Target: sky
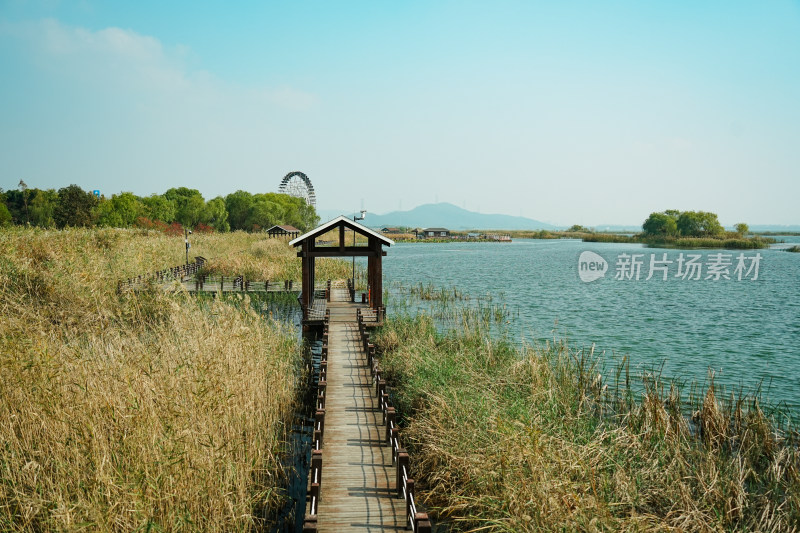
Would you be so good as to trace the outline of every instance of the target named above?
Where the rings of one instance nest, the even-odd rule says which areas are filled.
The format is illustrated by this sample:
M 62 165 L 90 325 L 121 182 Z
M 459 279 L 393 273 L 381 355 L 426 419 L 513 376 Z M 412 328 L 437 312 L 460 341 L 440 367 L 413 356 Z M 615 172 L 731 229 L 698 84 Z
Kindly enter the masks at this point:
M 723 224 L 800 224 L 800 1 L 550 1 L 244 2 L 0 0 L 0 187 L 13 190 L 21 178 L 30 187 L 59 189 L 72 183 L 109 195 L 127 190 L 143 196 L 180 186 L 199 189 L 207 199 L 237 191 L 276 192 L 282 178 L 291 171 L 304 171 L 315 187 L 318 208 L 381 213 L 444 201 L 475 211 L 524 216 L 559 225 L 639 224 L 652 212 L 671 209 L 715 211 Z

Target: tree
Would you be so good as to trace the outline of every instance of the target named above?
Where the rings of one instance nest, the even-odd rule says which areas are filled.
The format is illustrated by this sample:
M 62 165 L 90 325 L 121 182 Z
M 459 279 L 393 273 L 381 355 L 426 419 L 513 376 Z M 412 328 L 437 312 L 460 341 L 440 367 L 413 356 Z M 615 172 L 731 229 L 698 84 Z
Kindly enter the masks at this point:
M 739 223 L 735 225 L 735 229 L 736 233 L 738 233 L 740 237 L 745 237 L 749 232 L 749 226 L 745 223 Z
M 44 190 L 34 189 L 35 193 L 30 203 L 30 223 L 39 227 L 55 227 L 54 213 L 58 200 L 58 193 L 52 189 Z
M 677 228 L 682 236 L 691 237 L 716 237 L 724 234 L 724 229 L 719 222 L 716 214 L 702 211 L 685 211 L 680 214 L 677 221 Z
M 567 232 L 591 233 L 591 230 L 581 225 L 575 224 L 568 229 Z
M 174 203 L 176 209 L 175 220 L 185 227 L 193 227 L 202 220 L 205 203 L 203 196 L 198 190 L 183 187 L 172 188 L 165 192 L 164 197 L 168 200 Z
M 677 225 L 675 217 L 667 212 L 660 213 L 651 213 L 647 220 L 642 225 L 643 231 L 646 235 L 655 236 L 673 236 L 677 234 Z
M 229 231 L 230 227 L 228 220 L 228 213 L 224 199 L 221 197 L 217 197 L 207 202 L 205 206 L 203 216 L 203 222 L 209 224 L 217 231 L 226 232 L 224 231 Z
M 19 190 L 9 190 L 5 192 L 5 204 L 12 217 L 13 224 L 24 224 L 28 219 L 25 205 L 27 201 L 26 194 Z
M 4 200 L 2 200 L 2 195 L 0 195 L 0 227 L 10 225 L 12 222 L 12 216 L 6 205 Z
M 176 211 L 175 204 L 163 196 L 154 194 L 150 196 L 140 199 L 143 207 L 143 215 L 152 220 L 158 220 L 165 223 L 170 223 L 174 221 Z
M 59 189 L 58 194 L 58 200 L 54 210 L 53 216 L 57 227 L 62 228 L 69 226 L 81 226 L 85 227 L 92 226 L 94 221 L 93 216 L 93 209 L 98 205 L 99 201 L 92 193 L 85 191 L 77 185 L 73 184 L 67 187 Z
M 253 195 L 245 191 L 240 190 L 230 194 L 225 197 L 225 204 L 228 215 L 228 220 L 231 230 L 251 229 L 246 226 L 252 208 L 253 200 Z
M 318 225 L 320 220 L 314 207 L 308 204 L 304 200 L 299 208 L 301 224 L 296 226 L 299 229 L 305 232 L 314 228 Z
M 29 193 L 27 184 L 21 179 L 19 182 L 18 187 L 22 194 L 24 208 L 25 222 L 29 222 L 30 221 L 28 205 Z
M 256 231 L 268 228 L 276 224 L 283 222 L 283 212 L 280 205 L 276 202 L 270 199 L 268 195 L 263 194 L 254 195 L 253 202 L 246 224 L 246 228 L 251 231 Z
M 124 192 L 117 195 L 113 195 L 111 199 L 101 201 L 97 210 L 98 215 L 97 220 L 98 225 L 113 227 L 129 227 L 133 225 L 143 208 L 138 197 L 130 192 Z

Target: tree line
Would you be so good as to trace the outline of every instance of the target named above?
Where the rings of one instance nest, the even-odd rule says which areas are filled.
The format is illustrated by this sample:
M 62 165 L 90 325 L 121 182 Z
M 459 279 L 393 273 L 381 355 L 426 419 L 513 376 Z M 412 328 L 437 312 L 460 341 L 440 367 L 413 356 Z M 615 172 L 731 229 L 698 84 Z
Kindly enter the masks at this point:
M 302 199 L 279 193 L 251 193 L 239 190 L 224 197 L 218 196 L 207 201 L 198 190 L 185 187 L 171 188 L 164 193 L 141 197 L 129 192 L 114 194 L 110 197 L 98 196 L 74 184 L 57 190 L 49 189 L 28 188 L 24 181 L 20 181 L 18 189 L 5 191 L 0 188 L 0 226 L 13 224 L 51 228 L 80 227 L 140 227 L 166 230 L 178 227 L 223 232 L 236 230 L 257 231 L 277 225 L 291 225 L 305 232 L 317 225 L 319 220 L 314 207 L 309 205 Z
M 717 214 L 703 211 L 693 211 L 665 210 L 665 211 L 651 213 L 642 226 L 645 236 L 662 237 L 703 237 L 718 238 L 725 237 L 726 232 L 718 220 Z M 740 237 L 744 237 L 749 231 L 748 225 L 744 223 L 735 224 L 735 231 Z

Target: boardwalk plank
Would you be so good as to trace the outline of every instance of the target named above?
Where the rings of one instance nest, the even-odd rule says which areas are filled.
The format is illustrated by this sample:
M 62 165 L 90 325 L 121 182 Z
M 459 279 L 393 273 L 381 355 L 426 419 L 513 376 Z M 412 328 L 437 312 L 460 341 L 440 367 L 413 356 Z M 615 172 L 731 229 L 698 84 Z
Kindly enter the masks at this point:
M 356 314 L 357 305 L 347 302 L 347 289 L 333 288 L 332 301 L 327 306 L 330 312 L 325 431 L 323 443 L 323 479 L 318 514 L 318 531 L 337 532 L 350 530 L 365 531 L 396 531 L 405 529 L 405 504 L 403 499 L 397 497 L 395 483 L 396 470 L 392 462 L 391 448 L 384 442 L 385 428 L 363 347 L 359 341 Z

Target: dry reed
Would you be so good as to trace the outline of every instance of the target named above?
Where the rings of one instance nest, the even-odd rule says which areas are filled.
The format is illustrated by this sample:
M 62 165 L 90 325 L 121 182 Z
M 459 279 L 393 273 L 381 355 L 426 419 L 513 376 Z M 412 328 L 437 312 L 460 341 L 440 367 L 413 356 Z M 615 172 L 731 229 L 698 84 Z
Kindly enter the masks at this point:
M 440 336 L 428 317 L 391 319 L 377 338 L 398 409 L 405 417 L 403 435 L 412 452 L 412 466 L 422 498 L 439 521 L 455 531 L 792 531 L 800 528 L 800 455 L 795 444 L 781 436 L 753 398 L 723 401 L 716 397 L 713 382 L 691 419 L 686 416 L 678 387 L 666 387 L 654 377 L 645 380 L 645 392 L 637 397 L 626 390 L 611 392 L 594 370 L 594 360 L 559 343 L 519 351 L 505 342 L 492 340 L 478 328 Z
M 278 458 L 285 425 L 293 411 L 299 350 L 292 334 L 254 312 L 246 298 L 199 302 L 185 293 L 169 294 L 156 290 L 116 295 L 116 280 L 183 263 L 183 239 L 137 230 L 88 230 L 48 231 L 17 228 L 0 232 L 0 488 L 0 530 L 7 531 L 159 531 L 246 531 L 261 528 L 269 511 L 281 503 L 281 468 Z M 193 253 L 212 258 L 254 246 L 258 238 L 244 234 L 193 236 Z

